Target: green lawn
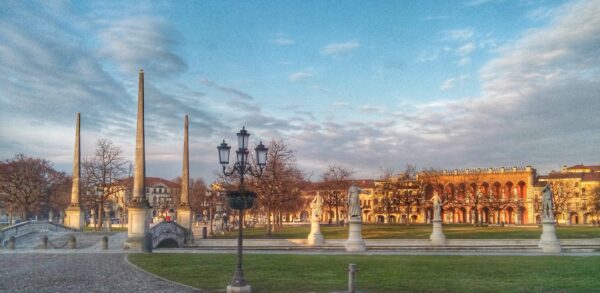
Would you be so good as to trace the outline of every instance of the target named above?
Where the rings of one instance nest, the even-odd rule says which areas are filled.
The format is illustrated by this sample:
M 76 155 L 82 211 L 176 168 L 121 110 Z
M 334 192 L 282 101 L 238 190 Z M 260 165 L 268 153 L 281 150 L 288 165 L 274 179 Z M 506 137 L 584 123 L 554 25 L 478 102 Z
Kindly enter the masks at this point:
M 452 239 L 533 239 L 540 238 L 542 228 L 535 226 L 505 227 L 475 227 L 471 225 L 457 224 L 443 225 L 444 232 L 447 238 Z M 396 239 L 428 239 L 432 229 L 432 225 L 418 224 L 409 226 L 398 224 L 364 224 L 362 234 L 364 239 L 383 239 L 387 238 Z M 294 238 L 306 238 L 310 231 L 310 225 L 303 225 L 301 226 L 285 226 L 283 230 L 273 232 L 273 234 L 269 236 L 265 234 L 265 228 L 248 228 L 244 229 L 244 238 L 273 238 L 277 239 Z M 557 229 L 557 236 L 564 239 L 575 238 L 600 238 L 600 228 L 596 227 L 582 226 L 559 226 Z M 348 227 L 343 227 L 335 225 L 321 225 L 321 231 L 326 239 L 344 239 L 348 237 Z M 217 235 L 216 238 L 233 238 L 237 237 L 237 231 L 232 231 L 222 235 Z
M 277 255 L 252 254 L 244 256 L 245 275 L 254 292 L 328 292 L 347 289 L 347 265 L 354 262 L 358 267 L 357 288 L 363 291 L 372 292 L 598 292 L 600 285 L 600 257 L 532 256 L 407 256 L 394 255 L 380 256 Z M 224 289 L 231 279 L 235 264 L 235 254 L 132 254 L 128 256 L 130 261 L 148 271 L 171 280 L 214 292 Z

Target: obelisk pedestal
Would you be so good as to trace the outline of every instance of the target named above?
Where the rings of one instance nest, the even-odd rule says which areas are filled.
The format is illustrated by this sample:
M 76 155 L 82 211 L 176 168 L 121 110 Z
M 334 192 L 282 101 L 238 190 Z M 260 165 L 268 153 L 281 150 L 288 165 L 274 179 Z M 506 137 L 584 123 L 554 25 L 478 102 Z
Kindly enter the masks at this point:
M 433 220 L 433 230 L 431 235 L 430 236 L 430 240 L 432 245 L 437 246 L 441 246 L 446 245 L 446 239 L 442 229 L 442 220 L 439 218 Z
M 322 234 L 320 230 L 320 223 L 319 219 L 313 218 L 311 220 L 311 231 L 309 235 L 308 236 L 307 241 L 308 245 L 320 245 L 324 243 L 324 239 Z
M 85 223 L 85 215 L 81 208 L 79 203 L 80 195 L 80 123 L 80 113 L 77 113 L 76 120 L 76 135 L 74 151 L 73 173 L 72 178 L 72 184 L 71 201 L 69 206 L 66 211 L 65 226 L 67 226 L 77 230 L 83 230 Z
M 362 252 L 366 251 L 366 246 L 365 242 L 362 237 L 362 220 L 359 218 L 351 218 L 349 221 L 349 235 L 348 239 L 345 244 L 346 252 Z
M 552 253 L 561 253 L 561 248 L 560 243 L 556 235 L 556 222 L 553 220 L 546 220 L 541 224 L 543 224 L 542 229 L 543 229 L 539 245 L 543 252 Z

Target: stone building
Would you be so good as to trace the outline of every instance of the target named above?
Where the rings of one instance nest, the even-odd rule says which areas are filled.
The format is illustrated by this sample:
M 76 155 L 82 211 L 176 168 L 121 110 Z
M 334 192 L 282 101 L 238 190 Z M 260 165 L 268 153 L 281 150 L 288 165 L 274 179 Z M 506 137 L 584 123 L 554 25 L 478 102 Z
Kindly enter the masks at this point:
M 443 201 L 442 218 L 445 223 L 473 223 L 477 221 L 487 224 L 536 224 L 536 217 L 534 187 L 538 179 L 535 168 L 528 166 L 524 167 L 452 170 L 446 170 L 429 174 L 420 173 L 418 179 L 424 186 L 425 203 L 424 201 L 425 219 L 431 219 L 433 213 L 429 200 L 435 191 L 439 193 Z
M 146 177 L 145 181 L 146 191 L 146 197 L 151 207 L 151 217 L 156 220 L 160 216 L 165 217 L 168 215 L 172 218 L 174 214 L 174 209 L 180 195 L 180 184 L 169 180 L 157 177 Z M 122 214 L 124 207 L 131 195 L 131 186 L 132 178 L 129 178 L 122 181 L 121 184 L 128 187 L 123 189 L 123 191 L 115 194 L 110 200 L 113 204 L 114 217 L 118 217 Z
M 539 176 L 540 187 L 548 184 L 552 184 L 555 201 L 556 218 L 559 224 L 590 224 L 593 220 L 597 220 L 598 202 L 600 198 L 600 166 L 588 166 L 582 164 L 569 167 L 563 166 L 560 172 L 553 172 L 544 176 Z M 539 197 L 540 189 L 535 196 Z

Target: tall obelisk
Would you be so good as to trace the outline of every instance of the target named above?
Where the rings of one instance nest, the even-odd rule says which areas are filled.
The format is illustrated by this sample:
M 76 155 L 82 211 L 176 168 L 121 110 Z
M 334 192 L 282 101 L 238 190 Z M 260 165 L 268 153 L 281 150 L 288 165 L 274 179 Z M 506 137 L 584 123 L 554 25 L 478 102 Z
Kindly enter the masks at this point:
M 80 174 L 81 176 L 80 167 L 80 113 L 77 113 L 76 120 L 76 130 L 74 152 L 72 183 L 71 201 L 69 206 L 66 211 L 65 225 L 72 228 L 79 230 L 83 230 L 85 223 L 85 215 L 81 208 L 79 201 L 80 199 Z
M 144 123 L 144 75 L 143 70 L 140 70 L 139 75 L 138 107 L 137 116 L 136 144 L 134 178 L 134 183 L 132 197 L 128 205 L 128 237 L 125 242 L 124 248 L 134 250 L 142 250 L 144 243 L 144 237 L 148 229 L 148 204 L 145 192 L 145 146 Z
M 189 156 L 188 133 L 188 115 L 185 115 L 184 126 L 184 135 L 183 158 L 182 178 L 181 185 L 181 197 L 180 204 L 177 210 L 177 223 L 187 230 L 187 234 L 186 241 L 189 241 L 192 235 L 191 233 L 192 223 L 191 214 L 191 210 L 189 206 Z

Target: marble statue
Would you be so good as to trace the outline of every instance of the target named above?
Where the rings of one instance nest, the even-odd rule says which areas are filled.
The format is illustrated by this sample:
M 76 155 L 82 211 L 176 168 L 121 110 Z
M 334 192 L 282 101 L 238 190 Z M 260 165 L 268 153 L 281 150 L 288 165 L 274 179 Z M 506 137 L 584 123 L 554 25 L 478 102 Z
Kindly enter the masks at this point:
M 553 207 L 553 194 L 550 185 L 546 185 L 542 192 L 542 210 L 543 220 L 550 220 L 550 221 L 554 220 Z
M 321 195 L 317 191 L 317 195 L 314 198 L 310 204 L 310 206 L 312 214 L 312 218 L 315 219 L 320 219 L 322 214 L 323 199 Z
M 357 187 L 355 182 L 353 182 L 351 187 L 348 190 L 348 194 L 349 218 L 352 219 L 360 219 L 361 217 L 360 199 L 359 196 L 361 190 L 358 186 Z
M 434 192 L 434 194 L 432 198 L 431 199 L 432 205 L 433 203 L 434 219 L 440 219 L 441 217 L 441 202 L 438 192 Z

